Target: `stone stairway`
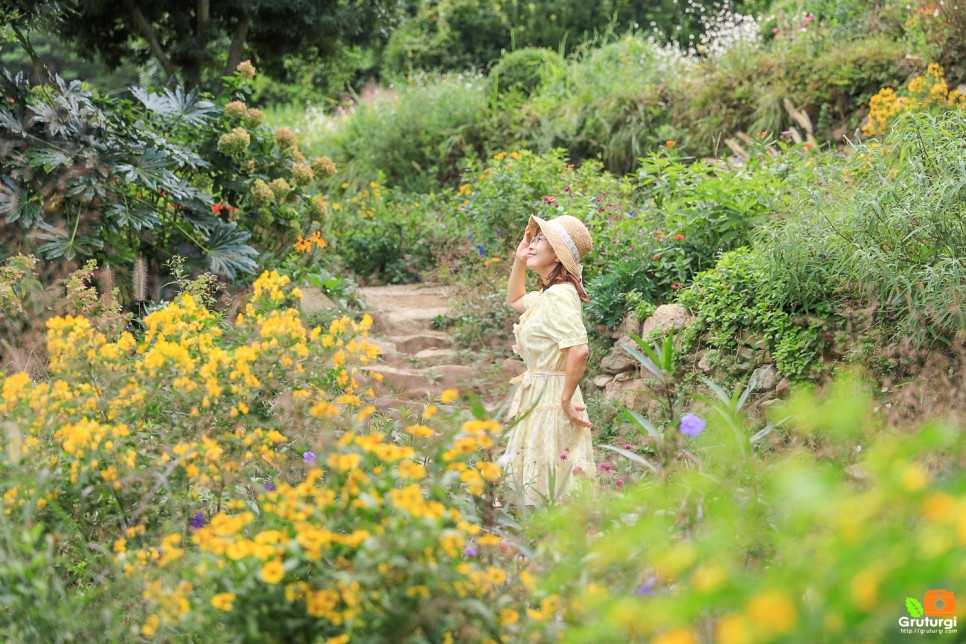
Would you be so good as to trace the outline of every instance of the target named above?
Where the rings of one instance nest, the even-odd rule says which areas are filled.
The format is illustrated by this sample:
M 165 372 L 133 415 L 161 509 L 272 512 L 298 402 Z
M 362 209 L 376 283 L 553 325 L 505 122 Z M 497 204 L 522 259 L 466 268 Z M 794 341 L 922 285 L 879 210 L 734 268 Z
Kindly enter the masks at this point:
M 479 394 L 488 406 L 501 400 L 506 391 L 505 378 L 498 365 L 494 371 L 486 358 L 481 359 L 477 352 L 458 350 L 454 338 L 449 334 L 432 328 L 434 319 L 449 313 L 449 293 L 445 287 L 429 283 L 362 287 L 356 293 L 366 305 L 374 321 L 369 341 L 380 346 L 382 353 L 379 363 L 362 368 L 368 374 L 381 374 L 383 381 L 369 379 L 377 397 L 374 404 L 379 410 L 421 409 L 417 403 L 451 388 Z

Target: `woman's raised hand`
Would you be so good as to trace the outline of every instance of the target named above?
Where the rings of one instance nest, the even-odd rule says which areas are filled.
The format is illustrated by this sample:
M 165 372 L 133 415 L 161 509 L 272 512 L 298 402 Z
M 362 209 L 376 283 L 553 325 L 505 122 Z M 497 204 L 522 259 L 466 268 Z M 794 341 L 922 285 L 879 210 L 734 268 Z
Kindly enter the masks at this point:
M 529 252 L 529 248 L 531 241 L 531 233 L 528 227 L 525 231 L 524 235 L 516 250 L 515 256 L 517 260 L 526 262 Z

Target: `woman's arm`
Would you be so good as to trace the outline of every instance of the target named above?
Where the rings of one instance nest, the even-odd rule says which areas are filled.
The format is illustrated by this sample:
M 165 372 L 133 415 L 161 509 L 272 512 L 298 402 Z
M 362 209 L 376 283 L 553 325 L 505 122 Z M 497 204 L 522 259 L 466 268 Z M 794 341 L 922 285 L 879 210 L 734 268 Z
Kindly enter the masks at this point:
M 526 293 L 525 288 L 525 279 L 526 265 L 531 239 L 531 234 L 529 230 L 526 230 L 515 252 L 513 264 L 510 275 L 508 279 L 506 303 L 516 312 L 521 314 L 525 311 L 525 307 L 521 299 Z
M 582 427 L 592 428 L 592 423 L 579 417 L 578 412 L 582 411 L 587 407 L 574 405 L 572 398 L 580 381 L 584 374 L 589 356 L 589 347 L 587 343 L 570 347 L 563 350 L 566 354 L 565 380 L 561 400 L 561 406 L 570 421 Z
M 525 282 L 526 260 L 522 260 L 515 258 L 511 272 L 508 281 L 506 303 L 516 312 L 521 314 L 526 310 L 522 299 L 526 293 L 525 288 Z

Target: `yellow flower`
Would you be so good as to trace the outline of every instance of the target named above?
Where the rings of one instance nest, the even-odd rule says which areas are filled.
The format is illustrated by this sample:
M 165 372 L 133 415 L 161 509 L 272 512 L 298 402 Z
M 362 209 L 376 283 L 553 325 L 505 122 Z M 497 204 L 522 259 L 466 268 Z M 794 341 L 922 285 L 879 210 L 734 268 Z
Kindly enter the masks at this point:
M 429 405 L 424 411 L 422 415 L 423 419 L 428 419 L 437 413 L 438 409 L 435 405 Z
M 154 635 L 160 625 L 160 619 L 157 615 L 151 614 L 141 628 L 141 633 L 148 638 Z
M 264 565 L 261 571 L 261 577 L 267 584 L 276 584 L 280 582 L 284 576 L 284 567 L 281 561 L 275 558 Z
M 866 610 L 873 608 L 877 604 L 878 598 L 878 588 L 882 574 L 876 569 L 871 567 L 862 571 L 854 577 L 850 585 L 851 595 L 854 602 L 859 608 Z
M 233 610 L 233 603 L 236 597 L 234 593 L 225 592 L 216 594 L 211 599 L 211 604 L 215 609 L 227 612 Z
M 423 425 L 413 425 L 406 428 L 407 432 L 412 435 L 419 438 L 429 438 L 435 435 L 435 432 L 430 428 Z
M 457 399 L 459 394 L 458 389 L 446 389 L 440 396 L 440 401 L 444 403 L 448 403 L 453 401 Z
M 741 614 L 735 612 L 725 616 L 717 623 L 715 635 L 715 641 L 721 644 L 751 644 L 754 640 L 747 619 Z
M 906 490 L 913 492 L 918 491 L 925 487 L 928 482 L 928 475 L 918 463 L 912 463 L 903 470 L 901 478 L 903 486 Z
M 779 634 L 791 632 L 797 622 L 797 612 L 793 603 L 783 592 L 776 590 L 769 590 L 754 597 L 749 601 L 747 613 L 755 623 L 769 632 Z
M 504 626 L 515 624 L 519 621 L 520 616 L 518 611 L 511 609 L 505 608 L 500 610 L 499 618 L 500 624 Z
M 653 644 L 697 644 L 697 638 L 693 630 L 686 628 L 674 628 L 650 639 Z

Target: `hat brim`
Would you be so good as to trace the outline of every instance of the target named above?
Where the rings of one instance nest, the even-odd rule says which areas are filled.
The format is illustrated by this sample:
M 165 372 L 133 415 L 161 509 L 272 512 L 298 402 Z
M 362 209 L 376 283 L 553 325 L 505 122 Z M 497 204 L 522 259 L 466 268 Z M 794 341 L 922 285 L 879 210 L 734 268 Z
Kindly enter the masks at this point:
M 569 250 L 566 243 L 559 235 L 558 231 L 552 226 L 547 225 L 548 221 L 537 216 L 531 214 L 527 225 L 527 229 L 531 235 L 531 240 L 536 234 L 538 229 L 544 234 L 554 251 L 557 257 L 568 271 L 579 280 L 582 280 L 582 265 L 578 262 L 574 261 L 572 254 Z

